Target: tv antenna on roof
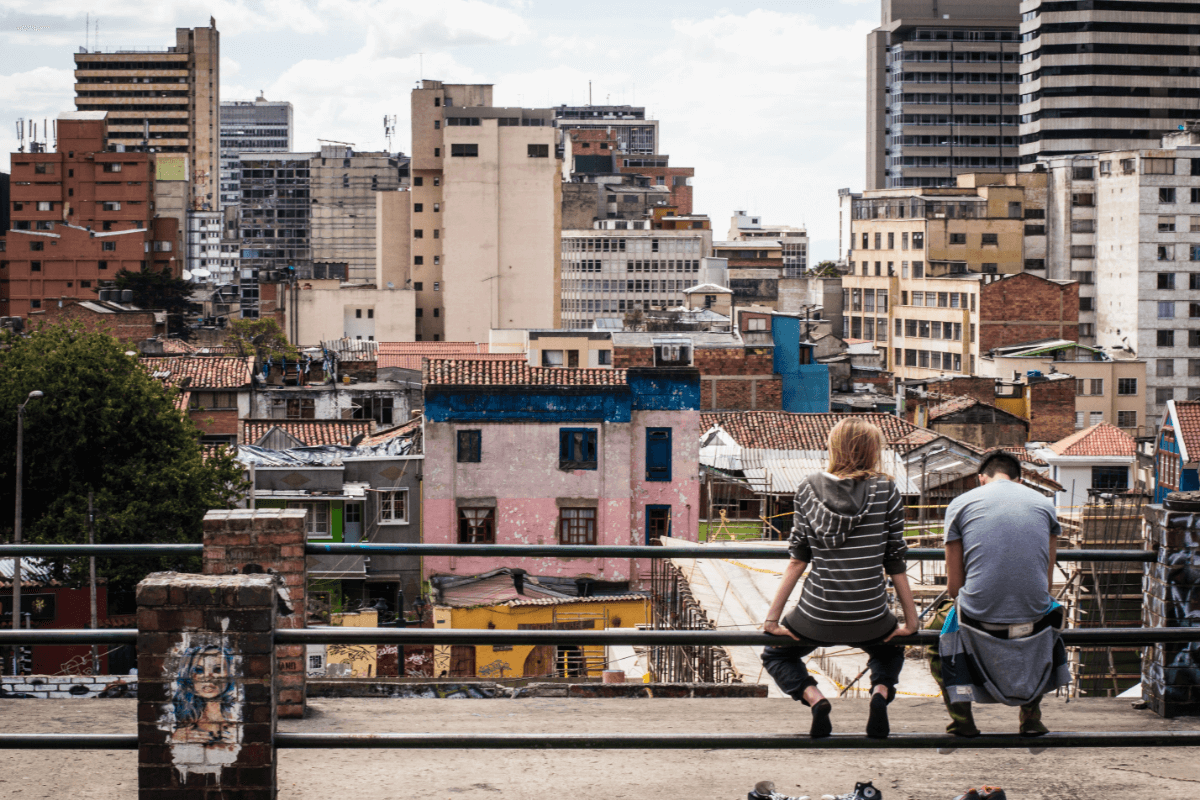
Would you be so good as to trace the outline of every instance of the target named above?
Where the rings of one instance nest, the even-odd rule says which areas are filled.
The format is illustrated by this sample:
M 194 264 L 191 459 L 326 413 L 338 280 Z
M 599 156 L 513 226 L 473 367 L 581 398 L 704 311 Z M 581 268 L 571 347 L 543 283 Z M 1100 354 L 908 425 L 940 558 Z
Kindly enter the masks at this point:
M 383 119 L 385 136 L 387 143 L 388 152 L 392 153 L 392 143 L 396 128 L 396 115 L 389 116 L 385 114 Z

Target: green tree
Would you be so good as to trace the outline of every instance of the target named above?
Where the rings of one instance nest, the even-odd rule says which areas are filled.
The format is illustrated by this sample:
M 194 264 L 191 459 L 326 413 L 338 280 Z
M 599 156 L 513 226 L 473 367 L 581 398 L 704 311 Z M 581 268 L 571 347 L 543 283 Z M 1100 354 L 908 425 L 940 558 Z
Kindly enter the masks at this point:
M 237 348 L 241 356 L 255 356 L 261 361 L 271 358 L 287 357 L 289 359 L 296 359 L 300 356 L 297 348 L 289 342 L 286 335 L 274 318 L 240 319 L 231 321 L 228 326 L 225 341 L 226 345 Z
M 116 288 L 133 292 L 132 305 L 145 309 L 166 311 L 169 332 L 186 336 L 188 329 L 185 317 L 199 311 L 200 307 L 191 300 L 193 285 L 187 281 L 173 276 L 169 270 L 156 271 L 151 269 L 134 272 L 122 269 L 114 278 Z
M 201 541 L 203 513 L 212 508 L 228 508 L 247 488 L 241 468 L 227 451 L 203 460 L 196 427 L 175 407 L 176 392 L 154 379 L 118 341 L 104 333 L 92 333 L 75 324 L 47 326 L 24 338 L 8 334 L 0 343 L 0 524 L 11 541 L 15 482 L 16 408 L 32 390 L 41 390 L 45 396 L 28 403 L 25 416 L 24 539 L 40 543 L 86 543 L 88 490 L 95 496 L 97 542 L 106 543 L 180 543 Z M 164 569 L 199 570 L 198 558 L 97 559 L 98 573 L 109 580 L 110 590 L 128 590 L 149 572 Z M 65 579 L 76 584 L 87 581 L 86 558 L 66 562 Z

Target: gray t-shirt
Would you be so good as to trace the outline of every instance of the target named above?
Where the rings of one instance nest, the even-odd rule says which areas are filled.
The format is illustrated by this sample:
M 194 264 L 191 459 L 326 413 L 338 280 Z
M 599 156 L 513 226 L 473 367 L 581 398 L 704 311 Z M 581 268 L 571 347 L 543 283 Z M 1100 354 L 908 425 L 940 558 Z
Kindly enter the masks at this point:
M 946 510 L 945 541 L 963 540 L 965 583 L 959 594 L 959 604 L 966 614 L 980 621 L 998 624 L 1015 624 L 1031 622 L 1041 618 L 1048 610 L 1052 599 L 1048 590 L 1049 546 L 1051 535 L 1057 537 L 1061 530 L 1052 501 L 1038 492 L 1012 481 L 996 480 L 956 497 Z

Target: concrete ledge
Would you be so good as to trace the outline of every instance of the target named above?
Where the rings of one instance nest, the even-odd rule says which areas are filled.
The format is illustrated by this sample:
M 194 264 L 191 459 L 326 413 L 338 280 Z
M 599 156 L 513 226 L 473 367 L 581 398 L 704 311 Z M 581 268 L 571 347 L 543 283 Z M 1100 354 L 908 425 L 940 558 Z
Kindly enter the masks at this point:
M 558 697 L 597 699 L 671 698 L 675 699 L 690 698 L 767 698 L 767 686 L 758 684 L 700 684 L 684 683 L 620 684 L 552 684 L 538 683 L 513 690 L 513 698 L 535 698 Z
M 408 682 L 366 679 L 315 680 L 310 678 L 307 683 L 307 696 L 311 698 L 344 698 L 348 697 L 365 698 L 369 697 L 427 699 L 439 698 L 450 699 L 481 699 L 508 698 L 513 695 L 510 688 L 491 682 Z
M 309 679 L 307 686 L 307 697 L 314 698 L 479 699 L 568 698 L 596 699 L 669 698 L 767 698 L 767 686 L 757 684 L 742 684 L 640 683 L 618 684 L 551 682 L 531 683 L 523 687 L 509 687 L 495 682 L 441 681 L 412 682 L 401 679 L 347 679 L 317 680 Z

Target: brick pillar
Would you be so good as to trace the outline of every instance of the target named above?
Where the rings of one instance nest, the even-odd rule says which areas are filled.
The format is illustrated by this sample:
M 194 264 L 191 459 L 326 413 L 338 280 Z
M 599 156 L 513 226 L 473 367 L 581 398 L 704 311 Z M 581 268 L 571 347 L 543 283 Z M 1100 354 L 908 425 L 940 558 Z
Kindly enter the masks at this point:
M 271 800 L 276 796 L 275 715 L 275 660 L 272 656 L 279 579 L 268 575 L 202 575 L 154 572 L 138 585 L 138 766 L 139 800 Z
M 1157 560 L 1149 565 L 1145 576 L 1142 620 L 1145 627 L 1193 627 L 1197 625 L 1196 617 L 1187 618 L 1188 610 L 1196 607 L 1196 598 L 1200 596 L 1200 563 L 1200 514 L 1166 510 L 1160 504 L 1145 507 L 1148 547 L 1157 552 Z M 1150 708 L 1163 717 L 1200 714 L 1200 688 L 1191 677 L 1200 667 L 1200 643 L 1158 644 L 1144 649 L 1142 672 L 1142 692 Z
M 275 623 L 277 629 L 306 627 L 306 545 L 305 511 L 298 509 L 267 509 L 239 510 L 209 511 L 204 518 L 204 574 L 244 574 L 270 571 L 279 576 L 289 598 L 290 613 L 281 608 Z M 279 718 L 303 718 L 306 700 L 305 649 L 303 645 L 281 645 L 276 648 L 276 679 Z

